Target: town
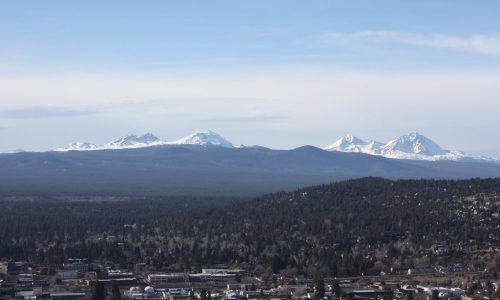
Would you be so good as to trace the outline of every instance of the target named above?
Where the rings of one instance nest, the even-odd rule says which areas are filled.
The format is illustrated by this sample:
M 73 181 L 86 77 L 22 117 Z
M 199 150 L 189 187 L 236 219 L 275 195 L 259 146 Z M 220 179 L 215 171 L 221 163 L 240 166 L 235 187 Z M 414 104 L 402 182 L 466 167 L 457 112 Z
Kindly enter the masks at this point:
M 377 276 L 364 276 L 345 278 L 309 278 L 302 276 L 291 277 L 280 274 L 254 274 L 243 269 L 223 268 L 203 268 L 200 272 L 178 273 L 166 273 L 150 272 L 149 267 L 144 263 L 135 264 L 131 270 L 115 269 L 112 263 L 90 263 L 85 259 L 70 259 L 62 265 L 38 265 L 15 261 L 0 262 L 0 299 L 138 299 L 158 299 L 179 300 L 202 299 L 229 299 L 233 300 L 250 299 L 491 299 L 500 297 L 500 279 L 498 273 L 484 272 L 472 272 L 461 266 L 417 268 L 412 270 L 395 270 L 390 274 L 381 274 Z
M 324 299 L 495 299 L 500 297 L 500 279 L 497 266 L 500 260 L 499 235 L 500 197 L 496 189 L 497 180 L 437 181 L 408 180 L 392 181 L 375 177 L 306 188 L 288 193 L 269 194 L 256 199 L 198 198 L 127 198 L 119 197 L 5 198 L 0 200 L 3 208 L 0 224 L 0 238 L 11 243 L 0 243 L 0 299 L 88 299 Z M 40 215 L 40 206 L 47 211 Z

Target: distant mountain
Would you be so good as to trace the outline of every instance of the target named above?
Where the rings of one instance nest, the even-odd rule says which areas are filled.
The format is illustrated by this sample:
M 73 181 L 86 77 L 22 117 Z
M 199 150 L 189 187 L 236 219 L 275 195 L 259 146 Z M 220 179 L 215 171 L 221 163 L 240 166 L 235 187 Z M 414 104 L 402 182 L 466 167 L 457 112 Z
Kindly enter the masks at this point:
M 97 150 L 98 148 L 98 146 L 94 144 L 85 142 L 77 142 L 69 144 L 66 148 L 64 148 L 57 149 L 54 151 L 84 151 Z
M 101 148 L 108 149 L 112 149 L 133 148 L 144 147 L 159 144 L 160 140 L 157 137 L 150 133 L 148 133 L 141 136 L 137 136 L 133 134 L 123 137 L 105 145 Z
M 422 135 L 416 132 L 404 135 L 396 139 L 390 141 L 382 148 L 381 152 L 383 156 L 391 158 L 416 159 L 441 160 L 458 160 L 466 157 L 464 153 L 456 151 L 445 150 L 433 141 Z
M 332 144 L 323 148 L 329 151 L 352 152 L 362 153 L 381 156 L 388 158 L 397 159 L 424 160 L 431 161 L 445 160 L 462 161 L 498 161 L 492 158 L 467 156 L 463 152 L 457 151 L 446 150 L 442 148 L 436 143 L 430 139 L 418 133 L 414 132 L 392 140 L 384 144 L 379 142 L 373 141 L 366 142 L 350 134 L 343 137 Z
M 383 144 L 378 142 L 372 141 L 366 142 L 350 134 L 348 134 L 343 137 L 332 144 L 324 148 L 325 150 L 347 152 L 351 152 L 371 154 L 378 154 L 380 149 L 382 148 Z
M 457 151 L 446 150 L 430 139 L 418 133 L 413 132 L 392 140 L 386 143 L 381 143 L 373 140 L 365 141 L 351 134 L 348 134 L 331 144 L 322 149 L 330 151 L 361 153 L 380 156 L 393 159 L 426 160 L 431 161 L 447 160 L 458 161 L 483 161 L 500 162 L 498 159 L 483 157 L 466 156 L 463 152 Z M 58 152 L 75 151 L 114 150 L 137 148 L 166 145 L 185 145 L 216 146 L 228 148 L 244 148 L 247 146 L 239 145 L 235 145 L 227 140 L 217 133 L 209 130 L 195 132 L 187 136 L 174 141 L 167 141 L 161 140 L 154 135 L 150 133 L 139 136 L 132 134 L 103 145 L 96 145 L 91 143 L 81 142 L 73 143 L 64 148 L 60 148 L 53 150 Z M 254 148 L 259 146 L 251 146 Z
M 219 146 L 231 148 L 233 147 L 233 144 L 229 142 L 220 135 L 212 131 L 206 130 L 208 131 L 198 131 L 174 142 L 165 142 L 165 144 L 184 145 L 197 145 L 208 146 L 206 145 L 215 146 Z
M 500 164 L 485 162 L 402 160 L 390 159 L 379 156 L 356 153 L 346 153 L 335 151 L 327 151 L 311 146 L 306 146 L 290 150 L 276 150 L 260 147 L 224 147 L 203 143 L 205 144 L 170 144 L 151 147 L 127 148 L 119 150 L 109 149 L 88 151 L 40 152 L 29 152 L 6 154 L 0 154 L 0 195 L 195 195 L 257 195 L 269 192 L 294 189 L 309 185 L 329 183 L 333 181 L 370 176 L 378 176 L 392 179 L 417 178 L 429 178 L 458 179 L 476 177 L 500 177 Z
M 131 134 L 106 144 L 100 146 L 85 142 L 79 142 L 73 143 L 64 148 L 60 148 L 53 150 L 58 152 L 73 151 L 109 150 L 115 150 L 137 148 L 165 145 L 189 145 L 212 146 L 218 146 L 231 148 L 234 145 L 218 134 L 212 131 L 207 130 L 205 131 L 198 131 L 175 141 L 163 141 L 161 140 L 151 133 L 147 133 L 141 136 Z

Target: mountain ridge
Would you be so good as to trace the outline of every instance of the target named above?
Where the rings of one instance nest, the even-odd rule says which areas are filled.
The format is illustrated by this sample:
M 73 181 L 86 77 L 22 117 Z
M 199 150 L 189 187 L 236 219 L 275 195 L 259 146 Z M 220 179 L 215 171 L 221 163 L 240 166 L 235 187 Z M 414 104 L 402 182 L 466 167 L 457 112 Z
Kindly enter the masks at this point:
M 321 149 L 331 151 L 361 153 L 395 159 L 423 160 L 432 161 L 448 160 L 455 161 L 481 161 L 500 162 L 498 159 L 481 156 L 470 156 L 461 151 L 449 150 L 444 149 L 432 140 L 417 132 L 412 132 L 383 143 L 373 140 L 366 141 L 351 134 L 347 134 L 333 143 Z M 228 148 L 244 148 L 247 146 L 241 145 L 236 145 L 226 139 L 216 132 L 209 130 L 195 132 L 179 139 L 172 141 L 162 140 L 151 133 L 147 133 L 141 136 L 131 134 L 115 140 L 109 143 L 101 145 L 85 142 L 81 142 L 73 143 L 64 148 L 58 148 L 52 151 L 64 152 L 69 151 L 121 150 L 123 149 L 140 148 L 165 145 L 185 145 L 218 146 Z M 254 147 L 263 147 L 261 146 L 251 146 Z
M 335 142 L 323 148 L 328 151 L 349 152 L 356 152 L 396 159 L 424 160 L 429 161 L 449 160 L 454 161 L 485 161 L 498 162 L 499 159 L 484 157 L 469 156 L 460 151 L 450 150 L 444 149 L 432 140 L 417 132 L 412 132 L 391 140 L 386 143 L 383 143 L 372 140 L 367 142 L 349 133 Z
M 161 195 L 203 195 L 252 196 L 270 192 L 296 189 L 308 185 L 323 184 L 341 180 L 372 176 L 394 179 L 455 179 L 500 177 L 500 165 L 496 163 L 482 162 L 399 160 L 361 153 L 348 153 L 324 150 L 313 146 L 305 146 L 290 150 L 276 150 L 260 147 L 229 148 L 212 145 L 160 145 L 155 147 L 130 148 L 117 151 L 112 149 L 91 151 L 39 152 L 26 152 L 0 155 L 0 195 Z
M 161 140 L 152 133 L 147 133 L 141 136 L 130 134 L 100 146 L 92 143 L 84 142 L 77 142 L 69 144 L 67 147 L 54 149 L 53 151 L 63 152 L 68 151 L 83 151 L 106 150 L 117 150 L 165 145 L 194 145 L 209 146 L 234 147 L 234 145 L 218 134 L 210 130 L 206 130 L 202 131 L 197 131 L 184 137 L 174 141 L 167 141 Z

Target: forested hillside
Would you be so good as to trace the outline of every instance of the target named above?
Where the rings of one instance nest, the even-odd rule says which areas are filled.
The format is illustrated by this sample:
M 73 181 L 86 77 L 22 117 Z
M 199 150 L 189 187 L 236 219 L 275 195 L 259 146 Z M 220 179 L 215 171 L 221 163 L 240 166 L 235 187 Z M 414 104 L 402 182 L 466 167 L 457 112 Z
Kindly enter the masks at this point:
M 500 179 L 475 179 L 459 181 L 431 180 L 404 180 L 394 181 L 377 178 L 367 178 L 301 189 L 296 191 L 271 194 L 252 200 L 223 198 L 219 199 L 162 198 L 124 199 L 113 201 L 105 198 L 100 200 L 70 199 L 3 199 L 0 218 L 0 256 L 41 261 L 59 262 L 69 257 L 86 257 L 92 260 L 111 260 L 121 264 L 146 262 L 151 268 L 174 271 L 210 265 L 222 264 L 249 268 L 254 271 L 294 274 L 319 272 L 335 276 L 371 274 L 431 265 L 449 266 L 457 263 L 469 270 L 495 269 L 498 265 L 497 250 L 500 245 Z

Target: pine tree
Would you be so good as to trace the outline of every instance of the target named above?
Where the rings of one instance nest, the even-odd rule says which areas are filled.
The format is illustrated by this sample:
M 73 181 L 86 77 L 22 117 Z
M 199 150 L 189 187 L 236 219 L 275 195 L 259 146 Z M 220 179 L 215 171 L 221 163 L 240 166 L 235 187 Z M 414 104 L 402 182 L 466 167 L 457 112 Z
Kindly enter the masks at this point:
M 91 295 L 90 299 L 93 300 L 103 300 L 105 299 L 107 295 L 107 291 L 103 283 L 99 281 L 93 286 L 93 287 L 91 291 Z
M 341 292 L 341 289 L 339 284 L 337 280 L 336 279 L 333 283 L 332 288 L 336 296 L 339 297 Z
M 323 278 L 320 276 L 316 276 L 315 280 L 314 281 L 314 287 L 316 299 L 321 299 L 325 297 L 325 284 Z
M 121 293 L 118 285 L 117 282 L 113 282 L 112 293 L 112 300 L 121 300 Z
M 439 291 L 437 290 L 433 290 L 432 293 L 432 300 L 438 300 L 439 298 Z

